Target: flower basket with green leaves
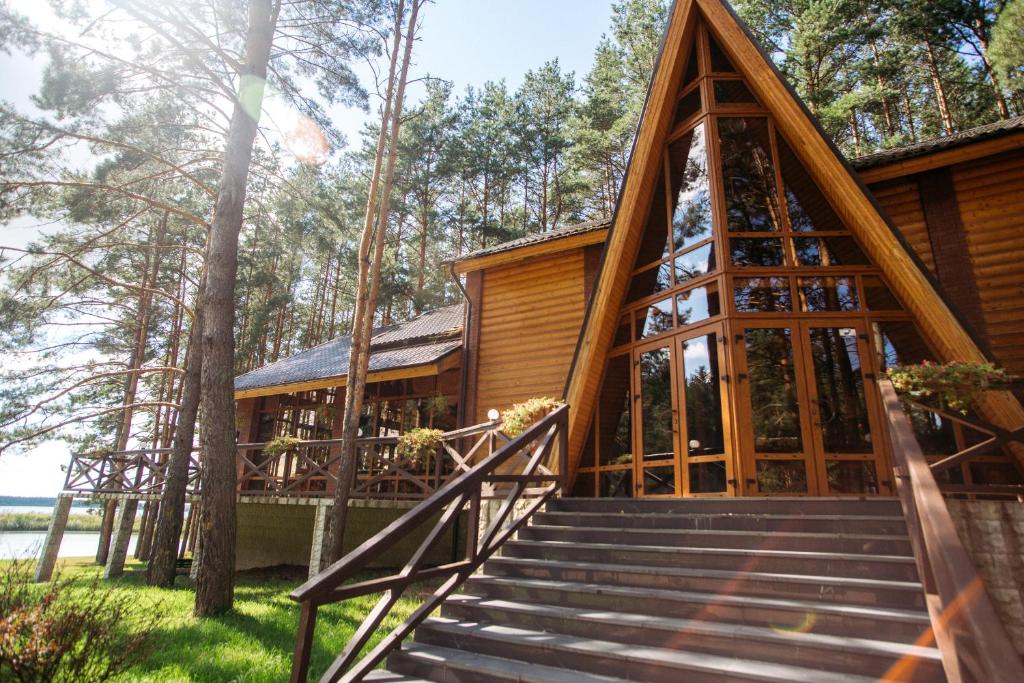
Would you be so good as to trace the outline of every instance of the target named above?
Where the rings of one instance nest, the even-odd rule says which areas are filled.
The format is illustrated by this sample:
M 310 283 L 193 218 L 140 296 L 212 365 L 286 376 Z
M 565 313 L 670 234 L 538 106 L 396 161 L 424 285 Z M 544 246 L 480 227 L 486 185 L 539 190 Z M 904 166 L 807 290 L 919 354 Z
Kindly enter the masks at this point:
M 548 397 L 536 397 L 520 403 L 515 404 L 501 413 L 502 430 L 506 435 L 514 438 L 520 435 L 536 422 L 563 405 L 562 401 Z
M 278 437 L 267 443 L 263 451 L 268 455 L 274 457 L 278 457 L 298 447 L 303 441 L 296 437 L 287 435 Z
M 404 465 L 412 469 L 417 469 L 425 465 L 428 459 L 436 456 L 441 447 L 444 432 L 440 429 L 426 428 L 415 428 L 398 437 L 396 449 L 396 454 L 400 460 L 404 461 Z
M 1008 389 L 1014 380 L 1006 371 L 989 363 L 967 362 L 958 361 L 945 363 L 925 361 L 919 364 L 893 367 L 886 372 L 898 392 L 913 399 L 931 399 L 941 408 L 966 414 L 969 406 L 987 390 L 996 389 Z

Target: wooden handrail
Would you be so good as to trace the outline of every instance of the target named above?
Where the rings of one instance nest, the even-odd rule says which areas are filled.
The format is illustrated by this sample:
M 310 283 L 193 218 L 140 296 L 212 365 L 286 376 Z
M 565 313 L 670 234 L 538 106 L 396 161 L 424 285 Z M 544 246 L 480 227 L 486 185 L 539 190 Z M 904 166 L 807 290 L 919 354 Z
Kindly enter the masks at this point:
M 306 682 L 318 608 L 327 603 L 383 591 L 382 597 L 320 680 L 325 682 L 361 680 L 423 620 L 551 497 L 563 492 L 567 480 L 568 408 L 563 405 L 444 485 L 441 489 L 338 561 L 293 591 L 290 597 L 302 604 L 293 658 L 291 682 Z M 360 660 L 361 651 L 408 587 L 427 578 L 444 578 L 440 586 L 409 617 Z M 441 515 L 406 564 L 396 574 L 354 584 L 344 583 L 437 515 Z M 465 510 L 469 516 L 463 559 L 438 567 L 422 567 L 428 554 Z M 494 484 L 511 486 L 497 512 L 484 531 L 480 532 L 481 500 Z M 517 473 L 498 470 L 522 453 L 528 455 L 526 465 Z M 557 477 L 543 465 L 557 445 L 559 461 Z M 517 510 L 516 505 L 529 491 L 535 494 L 525 509 Z
M 912 427 L 890 380 L 879 380 L 878 385 L 883 399 L 899 497 L 906 517 L 911 542 L 925 592 L 932 625 L 948 679 L 952 681 L 972 681 L 1018 683 L 1024 680 L 1024 666 L 991 602 L 973 562 L 962 544 L 934 475 L 914 435 Z

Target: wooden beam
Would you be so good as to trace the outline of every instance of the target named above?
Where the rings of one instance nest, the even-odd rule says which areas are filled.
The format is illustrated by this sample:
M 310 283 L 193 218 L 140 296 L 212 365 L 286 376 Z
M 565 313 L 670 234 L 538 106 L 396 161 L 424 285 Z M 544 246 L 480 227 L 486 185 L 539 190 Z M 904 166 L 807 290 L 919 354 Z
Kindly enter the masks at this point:
M 608 227 L 563 237 L 558 237 L 537 243 L 513 248 L 493 254 L 486 255 L 457 262 L 454 265 L 456 273 L 460 274 L 493 267 L 511 263 L 519 263 L 526 259 L 540 256 L 544 256 L 594 244 L 601 244 L 607 239 Z
M 965 162 L 1011 150 L 1024 148 L 1024 131 L 1017 131 L 997 138 L 971 143 L 967 143 L 952 149 L 941 150 L 910 159 L 900 160 L 866 169 L 857 172 L 864 183 L 872 184 L 905 176 L 914 175 L 939 168 Z
M 445 371 L 459 366 L 459 354 L 450 352 L 436 362 L 400 368 L 370 372 L 367 376 L 367 384 L 402 379 L 438 375 Z M 292 393 L 337 387 L 345 387 L 347 383 L 347 375 L 337 375 L 318 379 L 235 391 L 235 401 L 253 397 Z

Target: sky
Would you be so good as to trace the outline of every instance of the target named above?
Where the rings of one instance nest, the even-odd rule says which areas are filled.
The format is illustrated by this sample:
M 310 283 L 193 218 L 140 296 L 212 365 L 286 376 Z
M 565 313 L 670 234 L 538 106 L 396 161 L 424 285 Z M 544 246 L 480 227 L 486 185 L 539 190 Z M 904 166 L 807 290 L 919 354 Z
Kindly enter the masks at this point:
M 525 72 L 557 57 L 564 71 L 575 71 L 578 84 L 589 69 L 596 46 L 609 25 L 611 0 L 438 0 L 421 10 L 422 22 L 420 38 L 414 48 L 413 79 L 430 74 L 453 82 L 455 93 L 462 93 L 467 86 L 480 87 L 488 80 L 505 80 L 511 90 L 519 86 Z M 0 454 L 0 495 L 53 496 L 61 489 L 65 476 L 60 467 L 68 462 L 69 453 L 62 443 L 50 442 L 24 454 Z M 31 108 L 29 96 L 38 89 L 43 63 L 42 58 L 0 53 L 0 98 L 26 111 Z M 350 145 L 354 143 L 368 115 L 355 107 L 334 109 L 335 125 L 346 134 Z M 32 222 L 23 220 L 14 225 L 0 226 L 0 245 L 23 246 L 39 232 Z M 43 25 L 54 21 L 43 0 L 8 0 L 11 7 Z M 418 89 L 411 85 L 409 97 L 415 101 Z M 358 72 L 365 77 L 365 67 Z

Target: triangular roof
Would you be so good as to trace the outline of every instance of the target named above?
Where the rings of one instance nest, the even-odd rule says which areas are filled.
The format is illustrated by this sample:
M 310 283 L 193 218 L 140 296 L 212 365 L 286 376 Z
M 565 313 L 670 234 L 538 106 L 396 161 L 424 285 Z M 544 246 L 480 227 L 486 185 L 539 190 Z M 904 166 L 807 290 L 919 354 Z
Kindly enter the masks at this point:
M 565 394 L 570 407 L 570 445 L 571 463 L 578 458 L 599 390 L 606 357 L 612 341 L 657 179 L 665 141 L 672 123 L 686 61 L 699 18 L 764 107 L 774 116 L 775 124 L 819 188 L 870 258 L 880 267 L 889 284 L 944 360 L 986 361 L 986 357 L 923 272 L 869 192 L 725 0 L 675 0 L 643 112 L 599 272 L 582 329 Z M 986 417 L 1004 427 L 1024 424 L 1024 409 L 1007 391 L 989 396 L 981 407 Z

